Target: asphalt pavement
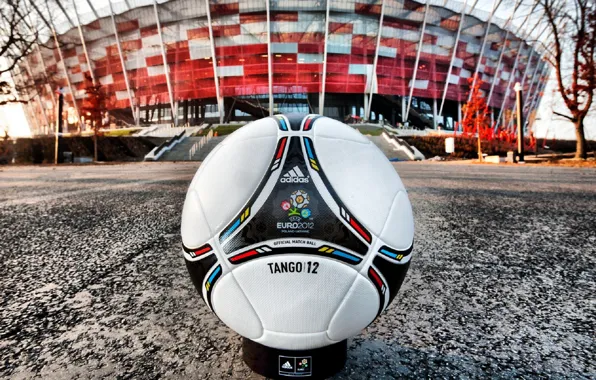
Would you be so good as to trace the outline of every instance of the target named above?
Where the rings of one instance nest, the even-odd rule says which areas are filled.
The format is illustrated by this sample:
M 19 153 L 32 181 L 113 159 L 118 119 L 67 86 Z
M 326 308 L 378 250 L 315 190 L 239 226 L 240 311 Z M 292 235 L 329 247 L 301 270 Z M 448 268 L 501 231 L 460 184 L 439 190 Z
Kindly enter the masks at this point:
M 347 365 L 336 379 L 433 378 L 596 378 L 596 169 L 475 165 L 434 163 L 400 163 L 395 165 L 407 187 L 414 211 L 416 227 L 414 258 L 398 299 L 362 334 L 350 340 Z M 186 191 L 199 163 L 144 163 L 97 166 L 0 167 L 0 377 L 19 379 L 127 378 L 258 379 L 241 361 L 241 338 L 232 332 L 209 311 L 193 287 L 180 254 L 180 215 Z

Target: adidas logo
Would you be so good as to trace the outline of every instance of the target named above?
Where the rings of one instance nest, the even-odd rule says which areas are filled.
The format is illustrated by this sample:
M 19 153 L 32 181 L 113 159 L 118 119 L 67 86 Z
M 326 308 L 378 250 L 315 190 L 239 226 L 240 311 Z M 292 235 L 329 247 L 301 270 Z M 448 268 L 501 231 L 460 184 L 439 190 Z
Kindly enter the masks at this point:
M 282 369 L 291 370 L 293 369 L 292 365 L 288 362 L 290 361 L 286 361 L 282 366 Z
M 298 166 L 295 166 L 295 167 L 283 175 L 280 181 L 280 182 L 285 183 L 309 183 L 309 177 L 304 175 L 303 173 Z

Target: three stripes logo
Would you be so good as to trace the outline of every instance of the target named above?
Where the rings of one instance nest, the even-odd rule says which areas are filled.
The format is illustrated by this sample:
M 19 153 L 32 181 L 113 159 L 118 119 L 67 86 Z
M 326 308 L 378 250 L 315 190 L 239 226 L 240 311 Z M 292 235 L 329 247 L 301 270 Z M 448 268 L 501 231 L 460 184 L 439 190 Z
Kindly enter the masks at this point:
M 288 362 L 290 361 L 286 361 L 282 366 L 282 369 L 291 370 L 293 369 L 292 365 Z
M 282 176 L 280 180 L 281 183 L 310 183 L 309 176 L 304 175 L 304 174 L 298 166 L 294 166 L 294 168 L 293 168 Z

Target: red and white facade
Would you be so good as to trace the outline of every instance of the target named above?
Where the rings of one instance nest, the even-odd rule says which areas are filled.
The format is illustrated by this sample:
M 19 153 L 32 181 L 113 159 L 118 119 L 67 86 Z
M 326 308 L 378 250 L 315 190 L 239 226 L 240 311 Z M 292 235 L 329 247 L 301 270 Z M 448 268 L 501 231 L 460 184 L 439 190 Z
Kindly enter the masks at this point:
M 466 103 L 470 86 L 468 79 L 477 73 L 496 116 L 501 109 L 514 107 L 514 82 L 522 82 L 526 93 L 529 112 L 538 105 L 548 70 L 538 51 L 524 41 L 524 31 L 507 20 L 497 19 L 494 14 L 475 10 L 465 3 L 430 0 L 191 0 L 109 2 L 109 8 L 94 9 L 93 1 L 79 2 L 79 7 L 62 11 L 61 19 L 45 17 L 45 22 L 56 29 L 58 22 L 63 28 L 47 44 L 54 48 L 38 47 L 21 65 L 17 76 L 22 83 L 36 83 L 37 95 L 31 94 L 28 111 L 32 126 L 40 130 L 54 119 L 55 89 L 61 87 L 70 110 L 80 114 L 87 84 L 86 75 L 102 85 L 108 96 L 108 109 L 130 114 L 136 123 L 146 123 L 143 113 L 148 107 L 163 105 L 180 115 L 182 102 L 219 105 L 222 110 L 225 99 L 258 97 L 263 106 L 271 112 L 283 110 L 281 97 L 291 94 L 316 94 L 318 102 L 308 104 L 312 112 L 327 113 L 326 94 L 362 94 L 365 117 L 370 113 L 371 97 L 375 94 L 402 97 L 402 118 L 410 112 L 411 97 L 424 99 L 433 106 L 433 115 L 454 111 L 454 104 Z

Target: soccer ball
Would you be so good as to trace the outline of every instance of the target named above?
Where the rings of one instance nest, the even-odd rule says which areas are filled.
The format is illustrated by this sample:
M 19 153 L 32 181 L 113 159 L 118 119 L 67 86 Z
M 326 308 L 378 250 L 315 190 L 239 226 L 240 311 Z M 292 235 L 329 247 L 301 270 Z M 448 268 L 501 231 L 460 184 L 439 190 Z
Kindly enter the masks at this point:
M 354 129 L 337 121 L 316 115 L 277 115 L 250 123 L 230 135 L 211 152 L 200 167 L 190 185 L 183 210 L 181 230 L 184 258 L 193 283 L 211 310 L 229 327 L 244 337 L 268 347 L 289 350 L 314 349 L 335 344 L 357 334 L 372 322 L 391 302 L 400 288 L 410 263 L 414 230 L 411 206 L 405 189 L 393 166 L 376 146 Z

